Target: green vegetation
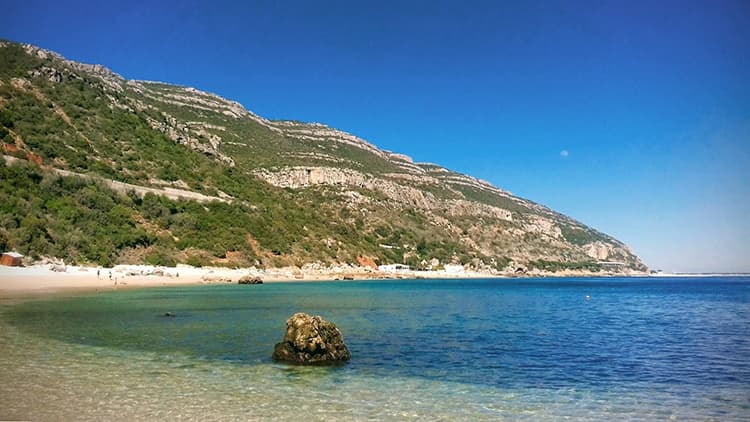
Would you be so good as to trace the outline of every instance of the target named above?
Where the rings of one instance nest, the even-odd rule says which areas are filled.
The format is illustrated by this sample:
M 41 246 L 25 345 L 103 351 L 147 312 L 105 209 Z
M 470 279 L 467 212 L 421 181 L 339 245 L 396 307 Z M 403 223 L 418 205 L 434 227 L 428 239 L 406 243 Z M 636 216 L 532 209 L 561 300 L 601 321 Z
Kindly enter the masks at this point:
M 567 262 L 551 261 L 540 259 L 541 260 L 530 261 L 527 265 L 531 268 L 535 268 L 541 270 L 555 272 L 565 270 L 571 270 L 590 271 L 597 272 L 601 271 L 602 267 L 601 265 L 595 262 Z
M 133 215 L 132 204 L 128 202 L 126 197 L 119 197 L 113 192 L 75 178 L 44 177 L 39 170 L 24 166 L 7 166 L 0 160 L 0 215 L 0 238 L 4 239 L 5 247 L 12 248 L 35 258 L 42 256 L 64 257 L 75 262 L 94 262 L 106 265 L 114 263 L 120 250 L 125 248 L 148 247 L 156 241 L 155 237 L 136 225 Z
M 409 225 L 417 217 L 408 215 L 402 220 L 394 218 L 396 224 L 367 229 L 362 218 L 352 218 L 352 211 L 324 205 L 322 200 L 334 194 L 322 192 L 259 191 L 253 196 L 259 200 L 256 204 L 214 202 L 203 204 L 192 201 L 176 201 L 149 193 L 142 197 L 131 192 L 127 195 L 119 194 L 104 186 L 75 177 L 63 177 L 45 172 L 35 166 L 26 164 L 8 166 L 0 161 L 0 224 L 0 241 L 4 246 L 36 258 L 44 256 L 63 257 L 73 262 L 108 265 L 138 257 L 138 261 L 161 265 L 187 262 L 198 265 L 218 264 L 233 265 L 281 265 L 312 260 L 326 262 L 355 262 L 358 255 L 372 256 L 382 263 L 403 261 L 404 253 L 413 250 L 409 262 L 418 267 L 421 261 L 433 258 L 448 262 L 454 256 L 464 260 L 472 257 L 466 247 L 449 240 L 417 239 Z M 380 248 L 380 244 L 400 245 L 393 249 Z M 321 213 L 311 213 L 312 206 Z
M 8 45 L 4 47 L 0 47 L 0 71 L 0 77 L 4 80 L 8 80 L 13 77 L 23 74 L 29 69 L 39 65 L 41 60 L 33 56 L 26 53 L 24 49 L 20 45 L 2 40 L 0 38 L 0 42 L 4 42 Z
M 464 195 L 467 199 L 493 206 L 499 207 L 512 212 L 514 216 L 531 212 L 529 208 L 509 198 L 495 194 L 489 192 L 481 189 L 459 184 L 453 184 L 452 186 Z
M 570 226 L 566 225 L 561 225 L 561 230 L 562 234 L 565 239 L 573 244 L 578 245 L 585 245 L 600 240 L 604 240 L 603 236 L 593 231 Z

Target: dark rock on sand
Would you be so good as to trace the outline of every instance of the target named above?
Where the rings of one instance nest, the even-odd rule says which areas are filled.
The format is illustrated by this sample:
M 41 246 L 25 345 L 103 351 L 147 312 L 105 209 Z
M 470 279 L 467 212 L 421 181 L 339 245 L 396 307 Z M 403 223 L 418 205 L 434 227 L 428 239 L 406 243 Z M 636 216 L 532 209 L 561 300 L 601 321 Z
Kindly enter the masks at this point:
M 238 284 L 263 284 L 263 282 L 261 278 L 256 276 L 255 277 L 251 276 L 247 275 L 249 276 L 243 276 L 243 277 L 239 279 Z
M 298 364 L 332 364 L 345 362 L 352 356 L 343 341 L 343 337 L 336 325 L 323 319 L 319 316 L 313 316 L 303 313 L 296 313 L 289 318 L 286 323 L 286 332 L 282 343 L 276 343 L 272 358 L 276 361 Z

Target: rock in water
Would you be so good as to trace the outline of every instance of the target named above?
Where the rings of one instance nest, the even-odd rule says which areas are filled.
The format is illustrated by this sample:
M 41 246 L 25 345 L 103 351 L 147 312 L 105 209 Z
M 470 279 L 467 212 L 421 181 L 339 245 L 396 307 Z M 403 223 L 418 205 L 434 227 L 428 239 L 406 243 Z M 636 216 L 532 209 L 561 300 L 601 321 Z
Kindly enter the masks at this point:
M 343 337 L 336 325 L 323 319 L 319 316 L 313 316 L 303 313 L 296 313 L 289 318 L 286 323 L 286 332 L 282 342 L 276 344 L 272 356 L 273 360 L 297 364 L 332 364 L 344 362 L 350 359 L 351 355 L 343 341 Z

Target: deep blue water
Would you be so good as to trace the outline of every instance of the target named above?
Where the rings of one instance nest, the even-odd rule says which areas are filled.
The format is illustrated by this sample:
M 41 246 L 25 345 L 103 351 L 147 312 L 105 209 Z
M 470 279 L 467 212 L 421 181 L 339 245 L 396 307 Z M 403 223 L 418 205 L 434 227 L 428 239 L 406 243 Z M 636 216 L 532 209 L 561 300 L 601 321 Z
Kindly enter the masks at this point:
M 556 279 L 372 281 L 335 283 L 284 283 L 249 286 L 204 286 L 123 291 L 24 303 L 8 310 L 6 318 L 22 331 L 71 343 L 162 353 L 183 353 L 203 360 L 229 362 L 238 365 L 268 364 L 274 344 L 282 339 L 285 319 L 298 310 L 319 315 L 338 324 L 354 358 L 343 368 L 330 370 L 363 375 L 398 375 L 506 388 L 544 388 L 631 389 L 685 391 L 708 388 L 750 389 L 750 278 L 629 279 Z M 160 317 L 166 311 L 175 313 L 175 318 Z

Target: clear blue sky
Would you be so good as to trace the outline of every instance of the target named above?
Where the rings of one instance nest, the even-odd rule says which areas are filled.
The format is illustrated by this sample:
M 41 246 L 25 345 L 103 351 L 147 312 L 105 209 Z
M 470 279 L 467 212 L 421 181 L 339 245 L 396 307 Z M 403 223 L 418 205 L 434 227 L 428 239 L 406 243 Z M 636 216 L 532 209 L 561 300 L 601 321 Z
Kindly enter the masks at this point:
M 651 268 L 685 271 L 750 271 L 750 3 L 746 1 L 449 1 L 374 1 L 160 2 L 5 1 L 0 19 L 0 37 L 40 45 L 75 60 L 106 65 L 127 78 L 157 80 L 197 87 L 238 101 L 261 116 L 322 122 L 353 133 L 386 148 L 489 180 L 496 185 L 560 211 L 627 242 Z

